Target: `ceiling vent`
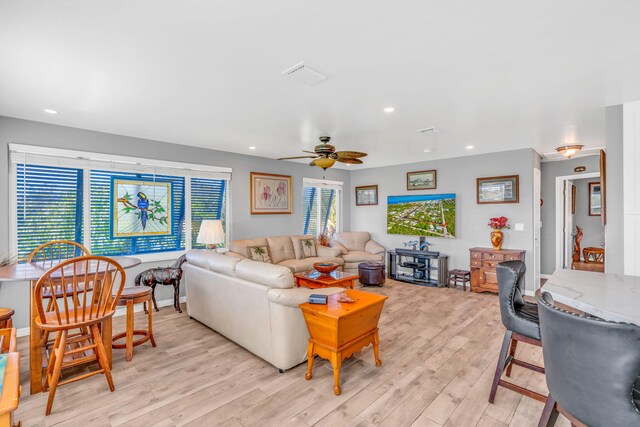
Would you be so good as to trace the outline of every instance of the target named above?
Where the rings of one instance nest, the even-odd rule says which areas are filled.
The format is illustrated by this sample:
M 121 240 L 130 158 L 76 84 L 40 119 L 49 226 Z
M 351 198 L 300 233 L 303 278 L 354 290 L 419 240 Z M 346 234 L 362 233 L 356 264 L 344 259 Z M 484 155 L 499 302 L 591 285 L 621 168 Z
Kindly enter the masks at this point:
M 420 129 L 415 132 L 417 133 L 438 133 L 440 132 L 434 127 L 427 127 L 429 128 Z
M 309 86 L 313 86 L 327 80 L 327 76 L 306 66 L 304 62 L 301 62 L 282 72 L 281 74 L 290 78 L 295 81 Z

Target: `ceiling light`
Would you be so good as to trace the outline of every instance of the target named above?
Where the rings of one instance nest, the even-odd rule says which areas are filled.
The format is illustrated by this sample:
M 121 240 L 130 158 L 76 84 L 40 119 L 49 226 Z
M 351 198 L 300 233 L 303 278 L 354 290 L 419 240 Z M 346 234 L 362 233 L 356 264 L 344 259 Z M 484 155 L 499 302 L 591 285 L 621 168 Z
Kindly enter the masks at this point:
M 471 150 L 474 149 L 474 146 L 472 145 L 468 145 L 465 147 L 467 150 Z
M 583 145 L 564 145 L 566 146 L 561 146 L 556 148 L 556 151 L 565 157 L 569 159 L 579 152 L 583 147 Z
M 393 107 L 387 107 L 382 110 L 386 113 L 390 113 L 395 111 L 395 108 Z
M 44 109 L 44 112 L 50 114 L 54 115 L 58 113 L 56 110 L 50 109 Z
M 330 158 L 325 158 L 321 157 L 314 160 L 314 164 L 319 167 L 325 170 L 331 167 L 335 164 L 335 160 Z
M 247 147 L 251 150 L 255 150 L 257 148 L 255 146 L 254 146 Z
M 424 148 L 423 152 L 426 153 L 430 153 L 432 150 L 429 148 Z

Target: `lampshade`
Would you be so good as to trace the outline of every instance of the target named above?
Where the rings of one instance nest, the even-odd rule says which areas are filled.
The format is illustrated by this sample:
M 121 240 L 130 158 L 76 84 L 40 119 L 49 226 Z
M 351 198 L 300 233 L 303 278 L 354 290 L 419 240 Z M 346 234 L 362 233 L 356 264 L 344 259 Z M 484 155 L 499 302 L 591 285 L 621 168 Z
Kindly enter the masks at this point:
M 556 151 L 562 155 L 567 158 L 571 158 L 572 157 L 580 151 L 583 147 L 583 145 L 567 145 L 556 148 Z
M 314 164 L 319 167 L 326 170 L 328 168 L 329 168 L 334 165 L 335 161 L 334 159 L 328 158 L 318 158 L 314 160 Z
M 221 220 L 202 220 L 197 238 L 197 243 L 201 244 L 212 245 L 216 245 L 225 242 L 225 234 Z

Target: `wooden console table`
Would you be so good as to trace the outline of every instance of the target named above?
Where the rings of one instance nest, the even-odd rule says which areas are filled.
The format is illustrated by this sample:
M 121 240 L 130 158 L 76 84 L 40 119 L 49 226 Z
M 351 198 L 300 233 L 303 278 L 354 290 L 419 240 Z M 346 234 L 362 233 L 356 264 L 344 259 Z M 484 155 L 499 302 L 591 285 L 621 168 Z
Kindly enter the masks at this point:
M 496 265 L 502 261 L 515 260 L 525 260 L 525 250 L 508 250 L 504 249 L 499 251 L 489 248 L 476 247 L 470 249 L 470 262 L 471 278 L 470 287 L 472 292 L 491 292 L 498 293 L 498 284 L 496 270 Z
M 340 369 L 342 361 L 372 343 L 376 366 L 380 366 L 381 362 L 378 356 L 379 343 L 378 328 L 378 323 L 386 296 L 354 290 L 346 290 L 347 295 L 356 301 L 352 303 L 338 303 L 339 294 L 329 295 L 327 304 L 314 304 L 306 303 L 300 304 L 310 335 L 307 354 L 308 362 L 308 368 L 305 378 L 309 381 L 312 377 L 314 355 L 330 360 L 334 373 L 334 394 L 338 396 L 341 392 L 340 383 Z

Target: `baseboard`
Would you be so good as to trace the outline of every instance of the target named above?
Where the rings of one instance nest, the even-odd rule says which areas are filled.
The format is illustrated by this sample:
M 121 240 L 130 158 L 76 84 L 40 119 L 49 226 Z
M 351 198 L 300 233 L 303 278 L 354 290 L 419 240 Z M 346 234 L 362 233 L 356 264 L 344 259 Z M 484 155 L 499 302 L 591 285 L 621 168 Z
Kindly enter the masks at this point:
M 540 274 L 540 278 L 549 280 L 552 276 L 553 275 L 545 274 Z
M 16 330 L 17 337 L 22 337 L 30 335 L 30 330 L 29 326 L 24 328 L 20 328 Z M 157 301 L 158 308 L 168 306 L 173 306 L 174 303 L 173 299 L 167 299 L 165 300 Z M 116 309 L 116 312 L 114 313 L 114 317 L 124 316 L 126 313 L 126 307 L 121 307 Z M 143 311 L 143 304 L 139 304 L 134 306 L 134 312 L 139 312 Z M 181 304 L 186 302 L 186 296 L 181 296 L 179 300 Z

